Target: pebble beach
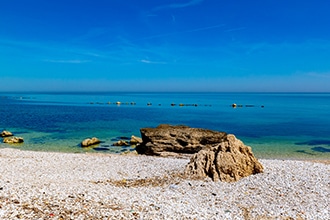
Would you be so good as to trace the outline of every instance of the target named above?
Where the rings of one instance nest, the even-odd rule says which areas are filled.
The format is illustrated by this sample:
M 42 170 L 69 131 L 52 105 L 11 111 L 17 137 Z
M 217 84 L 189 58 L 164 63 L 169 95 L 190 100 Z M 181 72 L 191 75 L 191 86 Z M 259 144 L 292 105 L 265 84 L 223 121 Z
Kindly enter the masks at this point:
M 201 180 L 193 180 L 184 178 L 180 175 L 189 159 L 155 157 L 142 155 L 81 154 L 24 151 L 10 148 L 0 148 L 0 219 L 7 219 L 330 219 L 330 166 L 329 161 L 318 162 L 286 160 L 260 160 L 265 169 L 265 173 L 249 176 L 234 183 L 214 182 L 209 179 Z

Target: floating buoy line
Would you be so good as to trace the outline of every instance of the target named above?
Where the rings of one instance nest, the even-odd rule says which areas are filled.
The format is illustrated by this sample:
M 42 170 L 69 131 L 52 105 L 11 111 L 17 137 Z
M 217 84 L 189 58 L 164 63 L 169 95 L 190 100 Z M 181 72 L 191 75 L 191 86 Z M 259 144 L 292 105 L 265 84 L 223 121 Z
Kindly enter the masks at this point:
M 101 105 L 105 104 L 110 105 L 115 105 L 119 106 L 124 105 L 136 105 L 136 103 L 134 102 L 123 102 L 117 101 L 115 102 L 108 102 L 104 103 L 100 102 L 91 102 L 88 104 L 97 104 Z M 170 106 L 175 107 L 175 106 L 184 107 L 184 106 L 191 107 L 205 106 L 210 107 L 213 105 L 209 104 L 195 104 L 197 103 L 189 104 L 181 103 L 177 104 L 175 103 L 171 103 Z M 249 108 L 258 107 L 258 106 L 252 104 L 248 104 L 242 105 L 244 104 L 238 104 L 234 103 L 230 105 L 233 108 L 241 108 L 245 107 Z M 150 102 L 147 102 L 146 104 L 147 106 L 151 106 L 154 105 Z M 264 108 L 264 105 L 259 106 L 262 108 Z M 158 106 L 162 106 L 162 104 L 157 104 Z
M 95 105 L 93 104 L 102 105 L 117 105 L 115 106 L 128 105 L 134 106 L 138 103 L 134 102 L 123 102 L 119 101 L 113 102 L 108 101 L 109 102 L 90 102 L 87 104 Z M 174 103 L 168 104 L 173 107 L 177 106 L 182 107 L 194 107 L 203 106 L 210 107 L 213 105 L 209 104 L 205 104 L 189 103 L 180 103 L 178 104 Z M 259 107 L 263 108 L 265 107 L 264 105 L 258 106 L 251 104 L 239 104 L 233 103 L 229 106 L 233 108 L 241 108 L 245 107 L 248 108 Z M 14 99 L 23 100 L 34 99 L 33 97 L 14 97 Z M 150 102 L 147 102 L 146 104 L 147 106 L 151 106 L 154 105 Z M 2 99 L 6 99 L 10 97 L 5 96 L 1 96 L 0 98 Z M 159 106 L 163 106 L 163 104 L 159 104 L 161 103 L 155 105 Z

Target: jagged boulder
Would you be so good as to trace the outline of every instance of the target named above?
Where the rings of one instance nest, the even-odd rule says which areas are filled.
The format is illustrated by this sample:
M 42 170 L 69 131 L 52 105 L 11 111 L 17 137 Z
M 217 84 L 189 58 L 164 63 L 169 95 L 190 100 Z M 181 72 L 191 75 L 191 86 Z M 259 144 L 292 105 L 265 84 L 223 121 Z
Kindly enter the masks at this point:
M 23 143 L 24 141 L 25 140 L 21 137 L 9 136 L 11 137 L 6 137 L 3 139 L 3 143 L 12 144 Z
M 206 177 L 211 177 L 215 181 L 219 181 L 232 182 L 237 181 L 242 178 L 250 175 L 259 173 L 263 172 L 263 167 L 261 163 L 255 158 L 252 152 L 251 147 L 244 145 L 242 141 L 238 140 L 234 135 L 228 134 L 224 140 L 216 145 L 209 148 L 204 149 L 195 154 L 191 159 L 184 171 L 185 175 L 193 178 L 202 179 Z
M 88 138 L 82 141 L 81 143 L 81 147 L 87 147 L 101 143 L 101 142 L 98 138 L 94 137 L 92 138 Z
M 14 135 L 9 131 L 3 130 L 1 133 L 1 137 L 9 137 Z
M 197 128 L 193 128 L 186 126 L 181 125 L 175 126 L 163 124 L 158 126 L 157 128 L 144 128 L 140 129 L 142 140 L 143 142 L 135 148 L 139 154 L 157 155 L 159 156 L 183 154 L 192 154 L 196 153 L 205 148 L 213 146 L 222 142 L 226 136 L 226 132 L 219 132 L 205 129 Z

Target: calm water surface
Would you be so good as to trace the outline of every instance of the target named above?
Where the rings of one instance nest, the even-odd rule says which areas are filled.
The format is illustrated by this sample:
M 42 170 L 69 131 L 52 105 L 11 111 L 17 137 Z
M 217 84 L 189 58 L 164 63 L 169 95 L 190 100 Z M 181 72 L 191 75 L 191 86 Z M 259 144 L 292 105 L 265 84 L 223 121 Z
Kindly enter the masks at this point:
M 330 93 L 189 93 L 47 93 L 1 93 L 0 98 L 0 129 L 6 129 L 12 131 L 15 135 L 24 137 L 25 142 L 17 146 L 1 144 L 1 147 L 17 147 L 21 149 L 48 151 L 75 152 L 101 152 L 118 153 L 133 149 L 129 147 L 125 148 L 113 147 L 112 143 L 122 137 L 140 136 L 139 129 L 143 127 L 154 127 L 162 123 L 175 124 L 183 124 L 191 126 L 233 133 L 246 144 L 251 146 L 257 157 L 264 158 L 326 159 L 330 159 Z M 83 149 L 78 145 L 84 138 L 95 136 L 103 141 L 97 148 Z M 230 107 L 234 103 L 241 107 Z M 114 104 L 121 101 L 121 105 Z M 186 105 L 180 107 L 180 103 Z

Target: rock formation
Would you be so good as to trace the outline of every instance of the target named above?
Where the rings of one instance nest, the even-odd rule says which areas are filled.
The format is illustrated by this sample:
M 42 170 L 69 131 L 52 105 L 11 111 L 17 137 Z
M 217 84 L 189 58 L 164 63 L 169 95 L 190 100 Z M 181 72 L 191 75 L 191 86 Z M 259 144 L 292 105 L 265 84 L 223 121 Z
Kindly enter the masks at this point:
M 4 130 L 1 132 L 1 137 L 6 137 L 13 136 L 13 134 L 11 132 Z
M 187 177 L 199 179 L 209 177 L 216 181 L 222 181 L 231 182 L 236 181 L 243 177 L 263 172 L 263 167 L 254 156 L 250 147 L 245 145 L 233 135 L 220 132 L 197 128 L 192 128 L 185 126 L 160 125 L 156 128 L 145 128 L 141 129 L 141 134 L 143 143 L 137 146 L 136 150 L 139 154 L 143 154 L 163 156 L 174 156 L 182 154 L 195 154 L 186 167 L 184 173 Z
M 191 128 L 187 126 L 178 126 L 164 125 L 160 125 L 156 128 L 144 128 L 140 129 L 141 135 L 143 142 L 136 149 L 139 154 L 157 155 L 159 156 L 180 154 L 193 154 L 207 147 L 210 147 L 222 142 L 226 136 L 226 132 L 220 132 L 197 128 Z
M 81 144 L 82 147 L 87 147 L 98 144 L 101 142 L 98 138 L 94 137 L 92 138 L 88 138 L 82 141 Z
M 263 167 L 260 163 L 254 156 L 250 147 L 245 145 L 232 134 L 228 134 L 224 141 L 210 148 L 204 149 L 200 151 L 192 157 L 185 169 L 185 175 L 190 177 L 199 179 L 207 177 L 211 177 L 215 181 L 219 181 L 232 182 L 237 181 L 243 177 L 263 172 Z
M 22 137 L 18 137 L 13 136 L 9 137 L 5 137 L 3 140 L 3 143 L 13 144 L 22 143 L 24 142 L 24 139 Z

